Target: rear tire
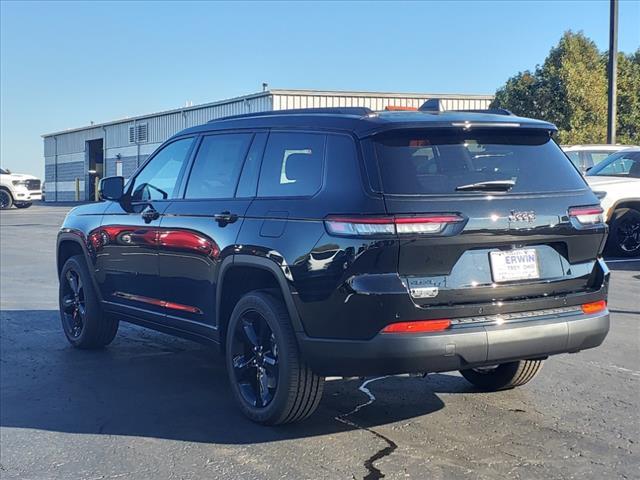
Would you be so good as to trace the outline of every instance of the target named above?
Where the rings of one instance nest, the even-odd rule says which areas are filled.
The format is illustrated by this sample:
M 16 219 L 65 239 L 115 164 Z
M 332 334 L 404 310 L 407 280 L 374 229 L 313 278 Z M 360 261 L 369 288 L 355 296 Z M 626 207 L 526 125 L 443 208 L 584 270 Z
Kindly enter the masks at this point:
M 26 202 L 22 203 L 15 203 L 15 207 L 19 209 L 21 209 L 28 208 L 32 206 L 32 202 Z
M 104 313 L 101 307 L 83 256 L 76 255 L 69 258 L 65 263 L 60 274 L 59 295 L 59 309 L 64 332 L 70 344 L 77 348 L 86 349 L 102 348 L 112 342 L 117 332 L 119 324 L 118 320 Z
M 610 222 L 610 227 L 609 236 L 607 242 L 607 249 L 609 253 L 616 256 L 629 257 L 640 256 L 640 211 L 632 208 L 622 208 L 615 211 Z
M 286 307 L 281 299 L 262 291 L 254 291 L 243 296 L 236 305 L 232 313 L 227 330 L 225 355 L 230 384 L 236 401 L 244 415 L 255 422 L 267 425 L 274 425 L 298 422 L 310 416 L 317 408 L 323 392 L 324 378 L 315 374 L 301 359 L 295 336 Z
M 483 368 L 463 370 L 460 371 L 463 377 L 478 388 L 488 391 L 494 391 L 510 389 L 526 384 L 534 378 L 542 368 L 543 360 L 521 360 L 497 365 L 495 368 Z
M 10 192 L 4 188 L 0 188 L 0 210 L 6 210 L 10 209 L 13 204 L 13 198 Z

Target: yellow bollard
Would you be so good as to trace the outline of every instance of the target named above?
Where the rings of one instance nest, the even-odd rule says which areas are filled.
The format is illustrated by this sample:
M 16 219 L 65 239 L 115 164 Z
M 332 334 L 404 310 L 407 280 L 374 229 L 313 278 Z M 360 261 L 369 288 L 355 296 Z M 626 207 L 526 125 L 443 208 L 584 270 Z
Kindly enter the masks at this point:
M 100 200 L 99 195 L 99 184 L 100 180 L 99 177 L 96 176 L 94 179 L 94 201 L 98 202 Z
M 80 199 L 80 180 L 77 176 L 75 179 L 75 201 L 79 201 Z

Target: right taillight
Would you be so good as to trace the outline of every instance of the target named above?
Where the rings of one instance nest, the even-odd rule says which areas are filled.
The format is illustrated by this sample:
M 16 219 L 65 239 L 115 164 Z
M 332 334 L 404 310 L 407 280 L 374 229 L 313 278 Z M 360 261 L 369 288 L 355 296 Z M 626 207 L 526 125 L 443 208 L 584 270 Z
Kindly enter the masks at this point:
M 435 214 L 408 217 L 386 217 L 330 216 L 325 221 L 326 228 L 330 234 L 342 236 L 378 236 L 401 235 L 430 235 L 442 233 L 447 226 L 464 222 L 464 218 L 456 214 Z
M 583 304 L 581 306 L 582 311 L 586 314 L 590 314 L 597 313 L 603 311 L 607 308 L 607 303 L 604 299 L 599 301 Z
M 569 209 L 568 213 L 570 218 L 574 218 L 582 225 L 588 225 L 599 224 L 604 222 L 603 217 L 603 210 L 599 205 L 597 206 L 573 207 Z
M 448 329 L 452 322 L 448 319 L 437 319 L 435 320 L 428 320 L 412 321 L 392 323 L 388 325 L 381 330 L 381 333 L 424 333 L 442 331 Z

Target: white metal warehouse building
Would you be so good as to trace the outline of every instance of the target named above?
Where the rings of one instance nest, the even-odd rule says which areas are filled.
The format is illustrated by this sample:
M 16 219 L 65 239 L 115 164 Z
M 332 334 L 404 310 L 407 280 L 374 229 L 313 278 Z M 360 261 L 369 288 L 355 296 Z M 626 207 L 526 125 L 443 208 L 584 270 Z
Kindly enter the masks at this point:
M 257 93 L 201 105 L 192 106 L 42 135 L 44 144 L 46 201 L 68 201 L 93 199 L 94 178 L 119 174 L 127 177 L 164 141 L 182 129 L 205 123 L 210 120 L 235 115 L 264 111 L 303 108 L 338 107 L 360 106 L 383 111 L 387 106 L 419 108 L 426 100 L 437 98 L 442 100 L 441 105 L 446 110 L 487 109 L 494 97 L 489 95 L 395 93 L 272 89 Z

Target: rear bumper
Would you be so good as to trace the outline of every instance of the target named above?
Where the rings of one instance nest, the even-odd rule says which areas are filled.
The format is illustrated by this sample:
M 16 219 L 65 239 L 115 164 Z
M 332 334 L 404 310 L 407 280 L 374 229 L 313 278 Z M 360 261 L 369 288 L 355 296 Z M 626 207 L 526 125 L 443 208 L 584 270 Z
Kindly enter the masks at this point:
M 443 372 L 530 358 L 538 358 L 561 353 L 569 353 L 595 347 L 601 344 L 609 331 L 609 312 L 605 311 L 589 315 L 579 313 L 565 314 L 505 323 L 501 325 L 455 327 L 443 332 L 425 334 L 379 334 L 370 340 L 344 340 L 312 338 L 300 333 L 298 339 L 302 355 L 313 370 L 322 375 L 357 376 L 422 372 Z

